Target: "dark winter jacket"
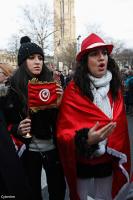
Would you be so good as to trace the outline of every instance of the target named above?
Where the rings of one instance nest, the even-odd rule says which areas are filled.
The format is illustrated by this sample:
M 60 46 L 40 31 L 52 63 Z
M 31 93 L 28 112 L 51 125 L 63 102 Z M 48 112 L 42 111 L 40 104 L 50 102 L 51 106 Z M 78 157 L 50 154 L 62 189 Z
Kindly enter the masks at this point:
M 50 139 L 54 137 L 55 135 L 55 130 L 57 114 L 58 111 L 57 108 L 50 108 L 52 109 L 39 110 L 41 111 L 33 112 L 29 112 L 31 120 L 31 135 L 35 135 L 37 139 Z M 12 125 L 12 129 L 11 131 L 13 135 L 17 138 L 19 138 L 22 142 L 26 143 L 27 141 L 27 139 L 25 139 L 19 135 L 17 133 L 17 129 L 19 124 L 21 120 L 25 119 L 27 116 L 24 112 L 24 111 L 21 99 L 20 100 L 19 96 L 15 90 L 11 89 L 10 88 L 10 92 L 7 97 L 6 104 L 5 112 L 6 112 L 8 120 Z
M 5 115 L 5 95 L 2 94 L 0 98 L 0 196 L 4 198 L 4 196 L 8 196 L 8 198 L 13 198 L 17 200 L 21 200 L 26 199 L 24 200 L 32 199 L 30 195 L 30 189 L 27 182 L 24 172 L 19 159 L 16 153 L 15 147 L 9 134 L 7 130 L 7 125 Z

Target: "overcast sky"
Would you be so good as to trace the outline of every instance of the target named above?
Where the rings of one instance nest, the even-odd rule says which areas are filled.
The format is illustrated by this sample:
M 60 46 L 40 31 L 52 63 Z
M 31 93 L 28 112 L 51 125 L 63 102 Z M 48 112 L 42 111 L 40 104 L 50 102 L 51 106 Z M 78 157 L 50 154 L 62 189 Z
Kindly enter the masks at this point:
M 95 24 L 96 25 L 108 36 L 106 37 L 111 37 L 115 39 L 115 40 L 119 40 L 123 41 L 126 45 L 128 47 L 133 48 L 133 22 L 132 24 L 133 16 L 133 0 L 75 0 L 75 5 L 76 27 L 76 35 L 82 35 L 81 40 L 87 33 L 87 26 Z M 16 32 L 19 26 L 18 21 L 19 16 L 20 18 L 20 7 L 28 4 L 29 6 L 31 3 L 36 5 L 41 1 L 43 2 L 44 0 L 5 0 L 1 2 L 0 11 L 0 49 L 3 48 L 7 48 L 8 42 L 11 35 Z M 52 6 L 53 0 L 47 0 L 48 5 L 52 8 Z

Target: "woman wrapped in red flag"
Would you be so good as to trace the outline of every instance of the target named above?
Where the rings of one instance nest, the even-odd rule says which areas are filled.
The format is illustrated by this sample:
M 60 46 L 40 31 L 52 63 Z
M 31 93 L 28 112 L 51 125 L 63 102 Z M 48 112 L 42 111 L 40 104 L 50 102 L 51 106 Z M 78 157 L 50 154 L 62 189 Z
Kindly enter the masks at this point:
M 108 200 L 117 199 L 123 190 L 128 190 L 130 175 L 130 149 L 128 131 L 127 122 L 122 92 L 122 86 L 118 67 L 113 58 L 111 58 L 110 54 L 113 48 L 113 44 L 106 44 L 97 34 L 92 34 L 83 40 L 81 47 L 81 51 L 78 53 L 76 58 L 77 62 L 73 79 L 66 88 L 62 101 L 57 126 L 57 139 L 61 158 L 69 188 L 71 200 L 87 200 L 87 195 L 97 200 Z
M 44 63 L 44 56 L 43 49 L 35 43 L 31 42 L 29 37 L 26 36 L 21 38 L 21 45 L 18 52 L 18 68 L 10 79 L 10 88 L 8 93 L 8 97 L 9 103 L 7 101 L 7 107 L 9 108 L 10 112 L 11 123 L 14 128 L 16 124 L 16 129 L 12 130 L 12 134 L 13 134 L 26 144 L 27 150 L 22 154 L 21 158 L 33 195 L 32 200 L 42 200 L 41 187 L 41 175 L 42 167 L 45 169 L 47 181 L 49 196 L 49 200 L 64 200 L 65 194 L 65 181 L 61 164 L 59 159 L 55 135 L 56 121 L 58 110 L 58 106 L 62 98 L 63 90 L 61 86 L 53 81 L 52 73 L 51 72 Z M 54 101 L 58 95 L 56 103 Z M 52 93 L 51 90 L 51 83 L 52 85 Z M 58 179 L 58 185 L 56 183 Z M 28 85 L 30 86 L 28 89 Z

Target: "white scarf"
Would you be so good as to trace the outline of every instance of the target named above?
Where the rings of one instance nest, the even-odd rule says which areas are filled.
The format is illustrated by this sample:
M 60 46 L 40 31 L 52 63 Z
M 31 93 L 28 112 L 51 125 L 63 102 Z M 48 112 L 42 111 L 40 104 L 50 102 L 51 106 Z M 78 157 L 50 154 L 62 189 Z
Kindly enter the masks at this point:
M 89 75 L 89 77 L 91 81 L 91 87 L 94 98 L 94 99 L 93 103 L 99 107 L 109 118 L 112 118 L 112 111 L 109 99 L 107 94 L 108 94 L 110 87 L 110 82 L 112 78 L 112 76 L 111 72 L 107 70 L 107 72 L 102 78 L 98 78 L 94 77 L 91 75 Z
M 112 114 L 112 110 L 109 99 L 107 94 L 108 94 L 110 87 L 110 82 L 112 78 L 112 76 L 111 72 L 107 70 L 107 72 L 102 78 L 98 78 L 94 77 L 91 75 L 89 75 L 89 77 L 91 81 L 91 88 L 94 98 L 94 99 L 93 103 L 99 108 L 110 118 L 112 118 L 113 112 Z M 98 157 L 104 154 L 106 150 L 105 148 L 107 141 L 107 139 L 104 140 L 98 143 L 99 147 L 99 149 L 95 151 L 93 155 L 94 157 Z

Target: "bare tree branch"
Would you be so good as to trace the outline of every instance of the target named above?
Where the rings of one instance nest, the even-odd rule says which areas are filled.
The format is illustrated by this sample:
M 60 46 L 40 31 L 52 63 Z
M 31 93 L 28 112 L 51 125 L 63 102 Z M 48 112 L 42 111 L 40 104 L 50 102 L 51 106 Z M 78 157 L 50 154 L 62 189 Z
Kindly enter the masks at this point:
M 51 12 L 50 12 L 46 3 L 43 3 L 36 7 L 31 6 L 29 7 L 22 7 L 22 13 L 24 17 L 23 26 L 23 28 L 21 28 L 21 32 L 25 33 L 25 34 L 30 36 L 33 41 L 37 43 L 45 50 L 47 50 L 50 45 L 51 47 L 51 43 L 53 39 L 52 37 L 54 32 L 53 27 L 53 16 Z

